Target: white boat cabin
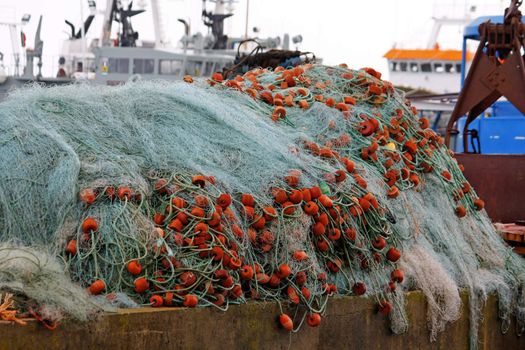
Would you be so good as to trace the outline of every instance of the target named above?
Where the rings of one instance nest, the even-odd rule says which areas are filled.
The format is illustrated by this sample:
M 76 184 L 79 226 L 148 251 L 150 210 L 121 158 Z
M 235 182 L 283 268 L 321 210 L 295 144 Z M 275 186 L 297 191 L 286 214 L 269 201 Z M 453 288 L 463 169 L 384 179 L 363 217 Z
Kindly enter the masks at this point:
M 389 80 L 395 85 L 416 90 L 425 90 L 432 93 L 442 94 L 456 92 L 460 90 L 461 73 L 461 60 L 462 52 L 459 50 L 441 50 L 437 47 L 433 49 L 391 49 L 383 56 L 388 60 L 389 70 Z M 469 51 L 466 56 L 467 70 L 473 56 Z

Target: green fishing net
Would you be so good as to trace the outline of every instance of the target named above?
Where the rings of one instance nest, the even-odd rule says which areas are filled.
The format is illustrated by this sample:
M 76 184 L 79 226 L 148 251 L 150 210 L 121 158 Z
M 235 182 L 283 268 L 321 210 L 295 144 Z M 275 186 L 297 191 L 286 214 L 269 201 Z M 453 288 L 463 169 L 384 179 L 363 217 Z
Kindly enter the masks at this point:
M 82 290 L 130 305 L 214 306 L 226 311 L 229 305 L 255 300 L 277 300 L 293 321 L 295 331 L 305 322 L 312 326 L 324 311 L 330 294 L 359 295 L 375 299 L 379 313 L 390 316 L 393 331 L 401 334 L 409 324 L 404 309 L 404 291 L 421 289 L 429 301 L 428 317 L 432 340 L 460 315 L 460 290 L 468 290 L 473 348 L 482 304 L 490 292 L 498 294 L 504 331 L 514 315 L 521 333 L 525 319 L 525 264 L 500 239 L 453 156 L 402 95 L 372 69 L 351 70 L 343 66 L 306 65 L 285 70 L 255 70 L 225 81 L 217 74 L 211 79 L 175 83 L 157 82 L 136 82 L 117 87 L 78 85 L 50 88 L 34 87 L 15 92 L 0 107 L 0 263 L 0 287 L 23 294 L 57 312 L 84 320 L 103 303 Z M 35 273 L 40 278 L 27 278 L 27 273 Z M 83 307 L 71 308 L 72 300 Z

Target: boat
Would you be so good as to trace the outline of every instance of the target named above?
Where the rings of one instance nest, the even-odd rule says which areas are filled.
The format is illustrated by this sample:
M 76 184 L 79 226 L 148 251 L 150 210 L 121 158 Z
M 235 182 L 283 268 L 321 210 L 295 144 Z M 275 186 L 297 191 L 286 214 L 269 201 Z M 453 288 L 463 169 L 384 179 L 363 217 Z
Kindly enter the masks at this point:
M 385 53 L 383 57 L 387 59 L 389 78 L 395 85 L 407 91 L 410 95 L 419 94 L 445 94 L 457 92 L 462 72 L 462 59 L 463 51 L 456 49 L 442 49 L 439 44 L 438 40 L 441 29 L 445 26 L 460 26 L 469 23 L 469 16 L 457 17 L 459 18 L 439 17 L 434 17 L 432 30 L 425 48 L 399 48 L 395 46 Z M 464 50 L 466 54 L 465 58 L 467 63 L 466 70 L 473 56 L 471 52 Z
M 59 61 L 59 66 L 56 77 L 43 77 L 41 73 L 43 41 L 40 37 L 41 16 L 35 38 L 35 49 L 19 48 L 18 41 L 12 38 L 13 51 L 19 56 L 24 56 L 27 62 L 23 74 L 19 74 L 19 63 L 11 77 L 5 74 L 5 82 L 0 81 L 0 100 L 9 91 L 30 82 L 37 82 L 46 85 L 55 85 L 79 82 L 85 82 L 106 85 L 117 85 L 136 80 L 158 80 L 177 81 L 187 74 L 196 77 L 209 77 L 215 72 L 221 72 L 237 64 L 253 54 L 256 48 L 259 52 L 277 49 L 282 50 L 287 54 L 285 58 L 278 60 L 276 64 L 295 65 L 305 62 L 300 51 L 289 50 L 291 39 L 295 45 L 302 41 L 302 35 L 297 35 L 292 38 L 286 33 L 283 37 L 267 38 L 230 37 L 224 33 L 224 20 L 232 16 L 232 1 L 215 1 L 214 11 L 207 11 L 206 1 L 203 2 L 202 19 L 206 26 L 210 28 L 210 34 L 191 33 L 190 27 L 185 20 L 179 20 L 185 27 L 185 34 L 181 40 L 182 47 L 176 47 L 168 44 L 161 29 L 160 0 L 150 0 L 150 6 L 152 11 L 155 36 L 155 42 L 139 41 L 139 32 L 135 30 L 132 24 L 132 18 L 143 13 L 145 9 L 133 9 L 133 2 L 125 4 L 120 0 L 107 0 L 105 9 L 100 13 L 104 16 L 103 26 L 100 36 L 87 43 L 87 36 L 95 17 L 99 14 L 95 1 L 88 1 L 90 13 L 78 28 L 71 22 L 65 21 L 70 30 L 69 38 L 64 41 Z M 27 22 L 8 24 L 15 35 L 22 24 Z M 119 25 L 116 37 L 111 37 L 115 22 Z M 38 73 L 33 71 L 33 61 L 38 61 Z M 254 67 L 241 67 L 246 71 Z
M 457 91 L 457 83 L 460 81 L 462 50 L 443 50 L 436 44 L 433 48 L 425 49 L 402 49 L 392 48 L 383 56 L 388 60 L 389 74 L 390 79 L 398 86 L 404 88 L 409 91 L 418 90 L 428 93 L 434 93 L 445 94 Z M 469 51 L 466 57 L 467 61 L 472 60 L 472 55 Z

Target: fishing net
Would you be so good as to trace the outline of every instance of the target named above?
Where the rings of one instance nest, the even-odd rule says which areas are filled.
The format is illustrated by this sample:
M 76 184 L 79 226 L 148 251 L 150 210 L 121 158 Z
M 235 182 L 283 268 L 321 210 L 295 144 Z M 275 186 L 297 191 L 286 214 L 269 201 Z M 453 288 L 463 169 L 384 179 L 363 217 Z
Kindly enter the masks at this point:
M 483 209 L 484 204 L 469 185 L 441 137 L 428 128 L 428 122 L 374 69 L 351 70 L 343 66 L 305 65 L 289 69 L 257 70 L 226 80 L 216 73 L 211 80 L 194 81 L 188 76 L 181 83 L 139 82 L 117 87 L 74 86 L 50 88 L 35 87 L 14 93 L 0 108 L 0 239 L 49 257 L 54 271 L 65 271 L 59 283 L 54 278 L 21 281 L 13 274 L 10 278 L 21 287 L 15 290 L 45 304 L 56 303 L 65 314 L 82 319 L 101 306 L 72 309 L 51 284 L 74 290 L 73 282 L 119 305 L 211 306 L 226 310 L 229 305 L 254 300 L 276 300 L 282 307 L 281 324 L 288 330 L 298 330 L 303 323 L 318 326 L 330 294 L 364 295 L 374 299 L 381 314 L 390 315 L 394 332 L 406 331 L 408 322 L 404 310 L 404 290 L 421 289 L 429 300 L 428 317 L 432 340 L 460 315 L 460 289 L 468 290 L 473 348 L 477 343 L 477 327 L 483 302 L 489 293 L 498 293 L 504 331 L 514 314 L 521 333 L 525 319 L 523 290 L 525 265 L 498 237 Z M 10 269 L 1 265 L 1 274 Z
M 28 247 L 22 247 L 12 244 L 5 243 L 0 246 L 0 290 L 7 290 L 17 293 L 17 297 L 23 297 L 27 300 L 16 300 L 16 302 L 26 304 L 27 309 L 37 310 L 42 317 L 56 322 L 66 315 L 73 317 L 84 322 L 94 315 L 100 310 L 112 311 L 107 302 L 101 302 L 91 297 L 84 289 L 73 283 L 57 259 L 36 249 Z

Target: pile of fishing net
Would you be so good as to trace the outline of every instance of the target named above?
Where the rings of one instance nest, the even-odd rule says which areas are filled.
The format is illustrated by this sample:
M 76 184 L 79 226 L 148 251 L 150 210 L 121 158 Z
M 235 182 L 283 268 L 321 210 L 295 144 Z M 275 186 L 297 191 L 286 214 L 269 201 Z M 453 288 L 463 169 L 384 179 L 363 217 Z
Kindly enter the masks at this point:
M 484 205 L 465 179 L 459 166 L 439 137 L 400 94 L 373 69 L 351 70 L 344 66 L 306 65 L 288 69 L 257 69 L 225 81 L 219 73 L 206 81 L 186 78 L 180 83 L 139 82 L 117 87 L 76 86 L 27 89 L 13 94 L 0 107 L 0 238 L 4 254 L 0 256 L 0 288 L 27 295 L 33 301 L 59 313 L 85 319 L 103 303 L 87 294 L 100 295 L 117 304 L 164 306 L 212 306 L 226 311 L 229 305 L 255 300 L 275 300 L 282 306 L 281 325 L 289 331 L 298 329 L 305 322 L 314 327 L 320 323 L 330 294 L 361 295 L 375 299 L 379 313 L 391 316 L 393 330 L 399 334 L 408 328 L 403 299 L 405 290 L 421 289 L 429 301 L 428 317 L 432 339 L 449 322 L 460 318 L 460 290 L 468 290 L 473 344 L 481 306 L 489 293 L 497 293 L 504 326 L 516 315 L 521 332 L 525 321 L 525 264 L 499 239 L 483 209 Z M 50 271 L 33 280 L 14 273 L 12 269 Z M 80 306 L 72 312 L 71 297 Z

